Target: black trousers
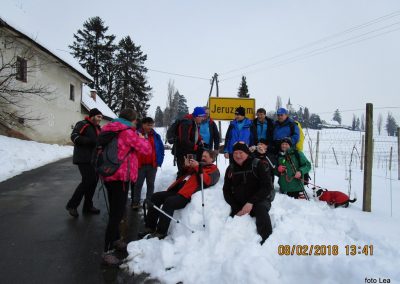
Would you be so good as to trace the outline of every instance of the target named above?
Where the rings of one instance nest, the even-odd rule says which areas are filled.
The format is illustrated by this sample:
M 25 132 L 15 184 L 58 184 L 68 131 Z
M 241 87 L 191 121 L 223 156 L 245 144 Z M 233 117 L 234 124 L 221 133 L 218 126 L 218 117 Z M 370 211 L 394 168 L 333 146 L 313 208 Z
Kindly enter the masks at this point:
M 107 251 L 113 248 L 113 243 L 120 238 L 119 225 L 124 215 L 125 211 L 127 198 L 129 190 L 129 182 L 117 181 L 113 181 L 109 182 L 105 182 L 105 186 L 107 190 L 108 195 L 109 209 L 110 210 L 108 223 L 105 235 L 105 246 L 104 251 Z
M 261 202 L 253 204 L 253 208 L 250 213 L 250 216 L 256 218 L 256 225 L 258 234 L 262 237 L 262 241 L 264 242 L 272 233 L 272 226 L 270 217 L 268 213 L 271 207 L 271 203 L 267 201 L 263 201 Z M 238 212 L 231 212 L 231 217 L 233 217 Z
M 154 193 L 151 198 L 151 202 L 155 205 L 160 208 L 169 215 L 172 216 L 175 210 L 184 208 L 190 201 L 190 200 L 177 193 L 177 192 L 181 186 L 177 187 L 177 188 L 166 191 Z M 171 219 L 167 217 L 152 207 L 149 207 L 147 214 L 147 217 L 145 221 L 147 227 L 155 230 L 161 234 L 167 234 Z
M 294 192 L 286 192 L 285 194 L 289 196 L 289 197 L 293 197 L 294 199 L 298 199 L 299 197 L 300 192 L 298 191 Z
M 75 190 L 74 194 L 72 196 L 67 205 L 68 208 L 77 208 L 80 204 L 83 197 L 85 197 L 83 207 L 83 209 L 90 209 L 93 205 L 93 196 L 95 192 L 98 180 L 98 176 L 95 171 L 94 167 L 90 164 L 77 164 L 82 178 L 81 182 Z

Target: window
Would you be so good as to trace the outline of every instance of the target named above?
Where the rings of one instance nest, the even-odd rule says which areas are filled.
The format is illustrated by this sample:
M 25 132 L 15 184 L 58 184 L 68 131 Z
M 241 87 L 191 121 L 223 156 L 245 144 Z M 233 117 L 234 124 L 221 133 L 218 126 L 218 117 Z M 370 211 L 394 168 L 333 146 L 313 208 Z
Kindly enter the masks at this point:
M 23 59 L 25 58 L 17 57 L 16 66 L 16 79 L 23 82 L 27 82 L 27 60 Z
M 70 100 L 74 101 L 75 100 L 75 96 L 74 85 L 70 84 Z

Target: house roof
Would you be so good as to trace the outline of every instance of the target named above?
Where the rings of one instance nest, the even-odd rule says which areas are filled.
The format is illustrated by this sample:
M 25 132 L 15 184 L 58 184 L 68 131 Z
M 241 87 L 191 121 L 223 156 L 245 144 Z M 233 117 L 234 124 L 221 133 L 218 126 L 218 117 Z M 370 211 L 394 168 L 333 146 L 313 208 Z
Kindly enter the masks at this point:
M 68 57 L 73 57 L 67 53 L 62 55 L 48 48 L 43 44 L 38 42 L 34 37 L 29 35 L 32 34 L 33 36 L 33 33 L 26 32 L 22 29 L 13 24 L 11 24 L 9 20 L 5 21 L 3 16 L 0 16 L 0 27 L 3 27 L 17 34 L 22 38 L 34 44 L 37 48 L 56 59 L 61 63 L 67 67 L 72 71 L 77 74 L 87 82 L 93 81 L 93 79 L 79 64 L 75 59 Z
M 117 118 L 116 114 L 111 110 L 101 98 L 97 95 L 96 96 L 96 101 L 92 98 L 90 93 L 92 89 L 89 87 L 83 84 L 82 89 L 82 97 L 81 104 L 89 111 L 94 108 L 98 108 L 97 109 L 102 112 L 103 116 L 107 117 L 111 119 Z

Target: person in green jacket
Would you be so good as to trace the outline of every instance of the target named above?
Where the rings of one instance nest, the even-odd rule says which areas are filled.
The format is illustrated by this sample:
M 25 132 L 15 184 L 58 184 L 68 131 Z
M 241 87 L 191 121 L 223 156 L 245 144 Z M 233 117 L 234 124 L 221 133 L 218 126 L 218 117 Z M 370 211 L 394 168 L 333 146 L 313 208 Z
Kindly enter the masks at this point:
M 294 146 L 292 149 L 292 142 L 290 137 L 286 137 L 281 139 L 280 150 L 278 157 L 278 165 L 275 169 L 275 173 L 279 178 L 278 182 L 280 186 L 280 192 L 296 199 L 301 198 L 301 194 L 304 190 L 304 175 L 311 170 L 311 164 L 302 152 L 295 149 Z

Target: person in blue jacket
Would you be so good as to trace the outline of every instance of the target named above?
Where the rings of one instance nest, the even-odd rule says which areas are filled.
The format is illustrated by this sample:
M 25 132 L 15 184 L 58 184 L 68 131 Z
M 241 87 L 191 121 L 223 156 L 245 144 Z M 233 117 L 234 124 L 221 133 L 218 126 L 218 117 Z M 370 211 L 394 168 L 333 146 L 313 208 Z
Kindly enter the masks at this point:
M 241 107 L 237 107 L 235 111 L 235 118 L 230 124 L 227 131 L 225 139 L 224 154 L 225 158 L 230 160 L 231 164 L 233 161 L 233 147 L 235 143 L 240 142 L 246 143 L 248 147 L 255 145 L 257 138 L 257 132 L 256 128 L 253 123 L 253 121 L 245 117 L 245 108 Z
M 206 118 L 201 122 L 200 127 L 200 134 L 202 138 L 203 148 L 205 150 L 214 150 L 218 155 L 220 140 L 220 134 L 217 127 L 216 123 L 211 119 L 209 113 L 209 109 L 208 107 L 204 107 L 205 112 L 206 114 Z
M 299 129 L 296 123 L 289 116 L 289 111 L 284 108 L 279 108 L 277 111 L 277 120 L 274 124 L 273 137 L 275 152 L 279 152 L 280 143 L 282 139 L 286 137 L 290 137 L 294 147 L 298 142 L 300 138 L 300 134 Z
M 147 199 L 151 197 L 154 191 L 154 185 L 158 166 L 161 167 L 164 159 L 164 144 L 160 136 L 154 129 L 154 120 L 150 117 L 145 117 L 141 122 L 141 128 L 137 130 L 149 141 L 152 147 L 152 151 L 150 155 L 145 155 L 141 153 L 138 153 L 138 178 L 135 184 L 131 184 L 131 195 L 132 201 L 131 205 L 132 209 L 137 210 L 140 206 L 141 193 L 144 182 L 146 179 L 147 190 L 146 195 Z

